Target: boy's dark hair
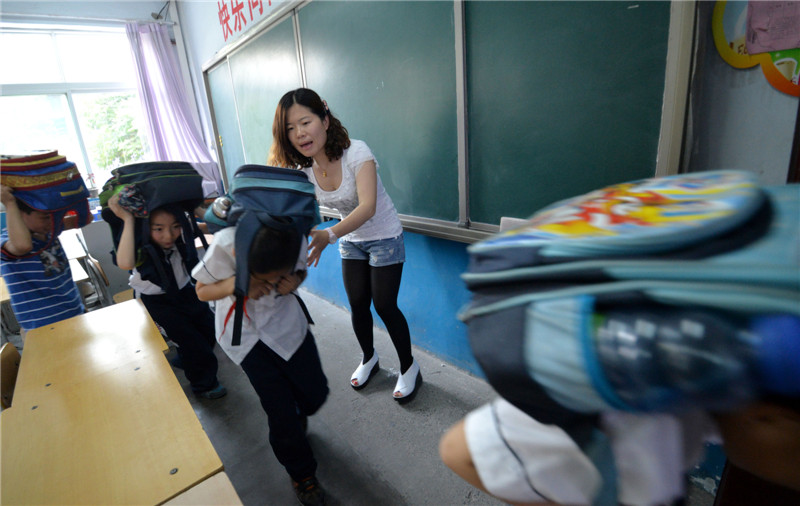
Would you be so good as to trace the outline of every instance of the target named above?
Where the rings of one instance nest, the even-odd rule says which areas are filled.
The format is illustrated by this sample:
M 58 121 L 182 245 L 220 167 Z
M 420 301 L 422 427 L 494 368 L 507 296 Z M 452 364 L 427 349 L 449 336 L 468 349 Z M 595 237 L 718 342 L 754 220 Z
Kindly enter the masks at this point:
M 26 214 L 30 214 L 35 211 L 35 210 L 19 198 L 15 197 L 17 205 L 18 208 L 20 212 L 22 212 Z
M 274 140 L 270 150 L 268 164 L 288 168 L 307 167 L 312 165 L 313 159 L 304 156 L 293 147 L 286 131 L 286 125 L 289 108 L 293 105 L 297 104 L 307 107 L 322 120 L 329 119 L 325 149 L 325 153 L 330 160 L 338 160 L 343 155 L 343 150 L 349 148 L 350 142 L 348 131 L 337 118 L 332 115 L 329 109 L 317 93 L 307 88 L 299 88 L 286 93 L 279 101 L 274 118 L 272 130 Z
M 292 226 L 284 228 L 275 228 L 264 225 L 258 231 L 252 241 L 248 257 L 249 268 L 251 273 L 261 274 L 294 267 L 299 255 L 302 238 L 298 231 Z

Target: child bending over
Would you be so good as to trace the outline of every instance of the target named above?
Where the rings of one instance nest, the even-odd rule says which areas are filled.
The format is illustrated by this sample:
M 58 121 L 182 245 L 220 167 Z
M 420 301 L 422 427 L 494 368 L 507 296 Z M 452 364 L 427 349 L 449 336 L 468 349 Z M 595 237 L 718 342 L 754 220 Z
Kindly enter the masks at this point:
M 317 464 L 305 433 L 307 417 L 314 414 L 324 403 L 329 391 L 314 338 L 309 329 L 309 322 L 301 302 L 293 293 L 305 278 L 307 242 L 293 227 L 278 229 L 263 225 L 253 239 L 248 258 L 250 270 L 249 291 L 242 324 L 240 345 L 232 346 L 233 312 L 235 305 L 234 291 L 236 266 L 234 248 L 236 227 L 228 227 L 216 233 L 209 249 L 191 274 L 197 281 L 197 295 L 202 300 L 216 300 L 216 320 L 218 341 L 230 358 L 242 367 L 259 397 L 268 418 L 270 443 L 274 453 L 291 478 L 297 496 L 301 503 L 308 505 L 324 504 L 324 493 L 315 476 Z

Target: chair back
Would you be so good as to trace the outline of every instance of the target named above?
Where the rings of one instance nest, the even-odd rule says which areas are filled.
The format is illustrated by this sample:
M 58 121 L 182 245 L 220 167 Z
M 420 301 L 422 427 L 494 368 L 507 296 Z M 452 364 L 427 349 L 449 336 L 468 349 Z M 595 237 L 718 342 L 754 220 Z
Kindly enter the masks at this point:
M 15 346 L 11 343 L 4 343 L 0 349 L 0 405 L 4 410 L 11 406 L 15 385 L 20 364 L 21 356 Z

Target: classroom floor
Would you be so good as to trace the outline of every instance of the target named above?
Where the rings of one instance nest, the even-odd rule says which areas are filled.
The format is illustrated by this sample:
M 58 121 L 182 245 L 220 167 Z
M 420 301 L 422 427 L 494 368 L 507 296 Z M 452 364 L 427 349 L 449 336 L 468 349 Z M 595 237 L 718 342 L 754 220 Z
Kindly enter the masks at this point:
M 349 377 L 361 357 L 347 311 L 303 290 L 302 295 L 316 324 L 313 329 L 330 389 L 329 398 L 319 412 L 309 420 L 309 438 L 318 462 L 318 478 L 326 490 L 329 505 L 499 505 L 503 503 L 465 483 L 442 464 L 438 456 L 438 442 L 444 431 L 470 411 L 493 398 L 495 394 L 485 381 L 415 348 L 415 357 L 421 366 L 424 382 L 416 398 L 406 405 L 399 405 L 391 397 L 399 366 L 397 358 L 387 333 L 376 329 L 375 346 L 380 358 L 381 370 L 362 391 L 355 391 L 349 385 Z M 217 400 L 198 400 L 192 394 L 181 370 L 175 371 L 198 417 L 221 458 L 226 471 L 245 506 L 297 504 L 288 476 L 275 458 L 267 441 L 267 420 L 256 395 L 243 372 L 217 348 L 220 367 L 218 377 L 228 390 L 227 396 Z M 692 487 L 687 505 L 692 506 L 712 506 L 714 497 L 700 488 Z
M 355 391 L 349 385 L 349 378 L 362 356 L 352 331 L 348 312 L 307 292 L 301 293 L 316 324 L 312 327 L 330 388 L 329 397 L 318 413 L 309 419 L 309 438 L 318 462 L 317 476 L 326 491 L 329 505 L 439 505 L 460 504 L 493 505 L 502 503 L 466 484 L 442 464 L 438 456 L 438 441 L 444 431 L 470 411 L 493 397 L 493 391 L 484 381 L 415 348 L 415 356 L 421 367 L 424 381 L 415 399 L 406 405 L 400 405 L 391 398 L 400 363 L 385 331 L 376 330 L 375 347 L 380 358 L 381 370 L 362 391 Z M 199 400 L 192 395 L 182 370 L 176 370 L 176 374 L 223 463 L 227 473 L 245 505 L 298 505 L 287 474 L 274 456 L 267 440 L 267 419 L 256 395 L 243 372 L 216 347 L 220 368 L 218 377 L 228 390 L 228 395 L 218 400 Z

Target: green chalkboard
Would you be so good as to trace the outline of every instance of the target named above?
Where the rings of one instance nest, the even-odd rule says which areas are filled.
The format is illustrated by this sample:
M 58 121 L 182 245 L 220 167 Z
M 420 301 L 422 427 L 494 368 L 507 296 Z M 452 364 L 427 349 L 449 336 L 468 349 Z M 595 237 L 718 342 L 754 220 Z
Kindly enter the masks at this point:
M 470 216 L 473 221 L 497 224 L 501 216 L 526 217 L 547 204 L 617 182 L 654 176 L 662 107 L 670 11 L 669 2 L 465 2 L 469 138 L 469 176 Z
M 242 163 L 264 163 L 272 140 L 271 127 L 277 101 L 283 93 L 304 84 L 320 93 L 354 138 L 364 140 L 375 152 L 384 186 L 402 215 L 430 220 L 433 235 L 442 227 L 463 230 L 461 210 L 465 210 L 467 223 L 478 231 L 499 223 L 501 216 L 526 217 L 550 203 L 614 183 L 655 175 L 664 97 L 671 2 L 524 1 L 469 1 L 461 3 L 438 1 L 315 1 L 307 3 L 231 50 L 207 71 L 217 133 L 223 138 L 222 153 L 229 175 Z M 469 239 L 469 230 L 457 238 Z
M 365 141 L 371 148 L 380 165 L 379 174 L 398 211 L 402 214 L 452 221 L 458 220 L 458 182 L 454 26 L 452 2 L 336 2 L 322 1 L 311 3 L 298 12 L 307 84 L 321 95 L 349 131 L 351 137 Z
M 272 125 L 276 107 L 281 96 L 289 90 L 300 87 L 302 82 L 295 44 L 294 33 L 291 19 L 287 18 L 260 35 L 254 40 L 230 56 L 229 61 L 238 115 L 241 127 L 243 144 L 246 163 L 257 164 L 266 164 L 268 151 L 272 141 Z
M 214 115 L 217 136 L 216 140 L 222 155 L 221 159 L 224 165 L 228 180 L 230 180 L 235 170 L 244 163 L 244 157 L 241 136 L 229 68 L 227 61 L 223 62 L 207 72 L 207 77 L 212 108 Z

